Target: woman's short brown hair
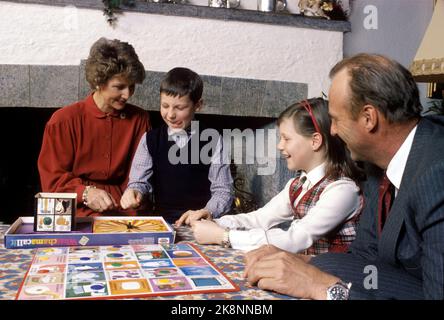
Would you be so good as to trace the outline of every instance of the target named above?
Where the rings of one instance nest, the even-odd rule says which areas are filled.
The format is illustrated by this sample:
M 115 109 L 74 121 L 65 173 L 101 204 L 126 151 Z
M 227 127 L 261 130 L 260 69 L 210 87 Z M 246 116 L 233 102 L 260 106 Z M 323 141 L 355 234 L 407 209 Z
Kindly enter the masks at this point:
M 106 84 L 109 79 L 116 75 L 121 75 L 133 83 L 142 83 L 145 78 L 145 70 L 143 65 L 140 61 L 133 47 L 128 43 L 116 39 L 110 40 L 102 37 L 93 44 L 90 50 L 89 56 L 87 60 L 85 69 L 86 73 L 86 79 L 90 85 L 91 89 L 95 89 L 98 86 Z

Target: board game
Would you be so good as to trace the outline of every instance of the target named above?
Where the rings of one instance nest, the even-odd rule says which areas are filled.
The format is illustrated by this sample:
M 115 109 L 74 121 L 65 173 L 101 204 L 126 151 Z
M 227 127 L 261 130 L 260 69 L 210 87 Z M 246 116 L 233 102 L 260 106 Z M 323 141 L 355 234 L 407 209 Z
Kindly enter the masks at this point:
M 50 247 L 85 246 L 122 245 L 147 244 L 163 244 L 174 243 L 175 233 L 174 229 L 161 217 L 154 216 L 122 217 L 115 216 L 113 217 L 86 217 L 76 218 L 75 230 L 68 232 L 34 232 L 33 227 L 36 220 L 32 217 L 20 217 L 9 229 L 5 234 L 4 239 L 5 247 L 9 249 L 37 248 Z
M 125 219 L 119 219 L 107 218 L 95 219 L 93 226 L 93 233 L 117 233 L 130 232 L 134 233 L 141 232 L 165 232 L 169 231 L 169 230 L 166 224 L 163 220 L 156 220 L 153 218 L 130 218 L 126 217 Z
M 124 245 L 85 247 L 64 247 L 42 248 L 37 249 L 34 258 L 17 294 L 16 299 L 21 300 L 34 300 L 97 299 L 124 298 L 150 296 L 239 291 L 238 287 L 230 280 L 215 266 L 191 243 L 179 243 L 181 244 Z

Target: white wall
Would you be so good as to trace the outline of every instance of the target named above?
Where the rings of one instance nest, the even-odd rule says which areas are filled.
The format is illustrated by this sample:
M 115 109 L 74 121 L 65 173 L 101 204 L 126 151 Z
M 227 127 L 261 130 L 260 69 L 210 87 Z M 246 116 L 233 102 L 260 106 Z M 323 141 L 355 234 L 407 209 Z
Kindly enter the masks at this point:
M 7 2 L 1 1 L 0 6 L 0 64 L 75 65 L 87 57 L 89 49 L 93 42 L 102 36 L 123 40 L 132 44 L 147 70 L 166 71 L 176 66 L 186 66 L 201 74 L 268 80 L 276 80 L 307 83 L 309 88 L 308 96 L 319 96 L 322 91 L 328 92 L 329 83 L 328 74 L 331 67 L 342 58 L 343 32 L 324 31 L 291 27 L 241 22 L 167 16 L 139 13 L 127 13 L 119 17 L 118 26 L 114 30 L 105 21 L 102 11 L 69 7 L 57 7 Z
M 351 24 L 352 32 L 346 34 L 344 38 L 344 56 L 350 56 L 357 53 L 364 52 L 384 54 L 396 60 L 409 69 L 433 14 L 433 0 L 353 0 L 353 5 L 349 20 Z M 424 109 L 428 108 L 428 99 L 426 97 L 426 84 L 422 83 L 418 83 L 421 99 Z M 368 19 L 372 17 L 372 22 Z

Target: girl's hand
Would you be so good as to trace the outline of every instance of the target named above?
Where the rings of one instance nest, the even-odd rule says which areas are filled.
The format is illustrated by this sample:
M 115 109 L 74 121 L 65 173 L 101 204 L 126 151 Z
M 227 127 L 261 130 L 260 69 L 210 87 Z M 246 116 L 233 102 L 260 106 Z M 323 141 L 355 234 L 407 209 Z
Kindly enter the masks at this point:
M 197 221 L 203 219 L 212 219 L 212 217 L 210 213 L 207 209 L 201 209 L 199 210 L 189 210 L 184 213 L 175 223 L 175 227 L 180 227 L 182 224 L 191 225 L 193 221 Z
M 199 221 L 195 221 L 191 223 L 192 230 L 193 230 L 196 241 L 200 244 L 221 244 L 223 239 L 223 234 L 225 229 L 216 224 L 214 221 L 204 220 Z

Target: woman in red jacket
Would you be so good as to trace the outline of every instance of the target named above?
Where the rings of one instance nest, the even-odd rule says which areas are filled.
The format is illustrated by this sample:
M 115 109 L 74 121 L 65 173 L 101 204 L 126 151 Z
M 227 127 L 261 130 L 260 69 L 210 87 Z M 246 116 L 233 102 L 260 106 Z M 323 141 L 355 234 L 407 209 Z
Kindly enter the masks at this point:
M 119 206 L 121 196 L 126 187 L 131 161 L 141 136 L 150 129 L 148 113 L 142 109 L 126 102 L 134 93 L 136 83 L 141 84 L 145 77 L 144 67 L 131 45 L 122 41 L 100 38 L 91 48 L 86 64 L 86 78 L 93 92 L 83 100 L 57 110 L 46 125 L 41 149 L 38 161 L 38 166 L 43 192 L 77 192 L 77 216 L 124 214 L 131 215 L 136 213 L 129 211 L 123 212 Z

